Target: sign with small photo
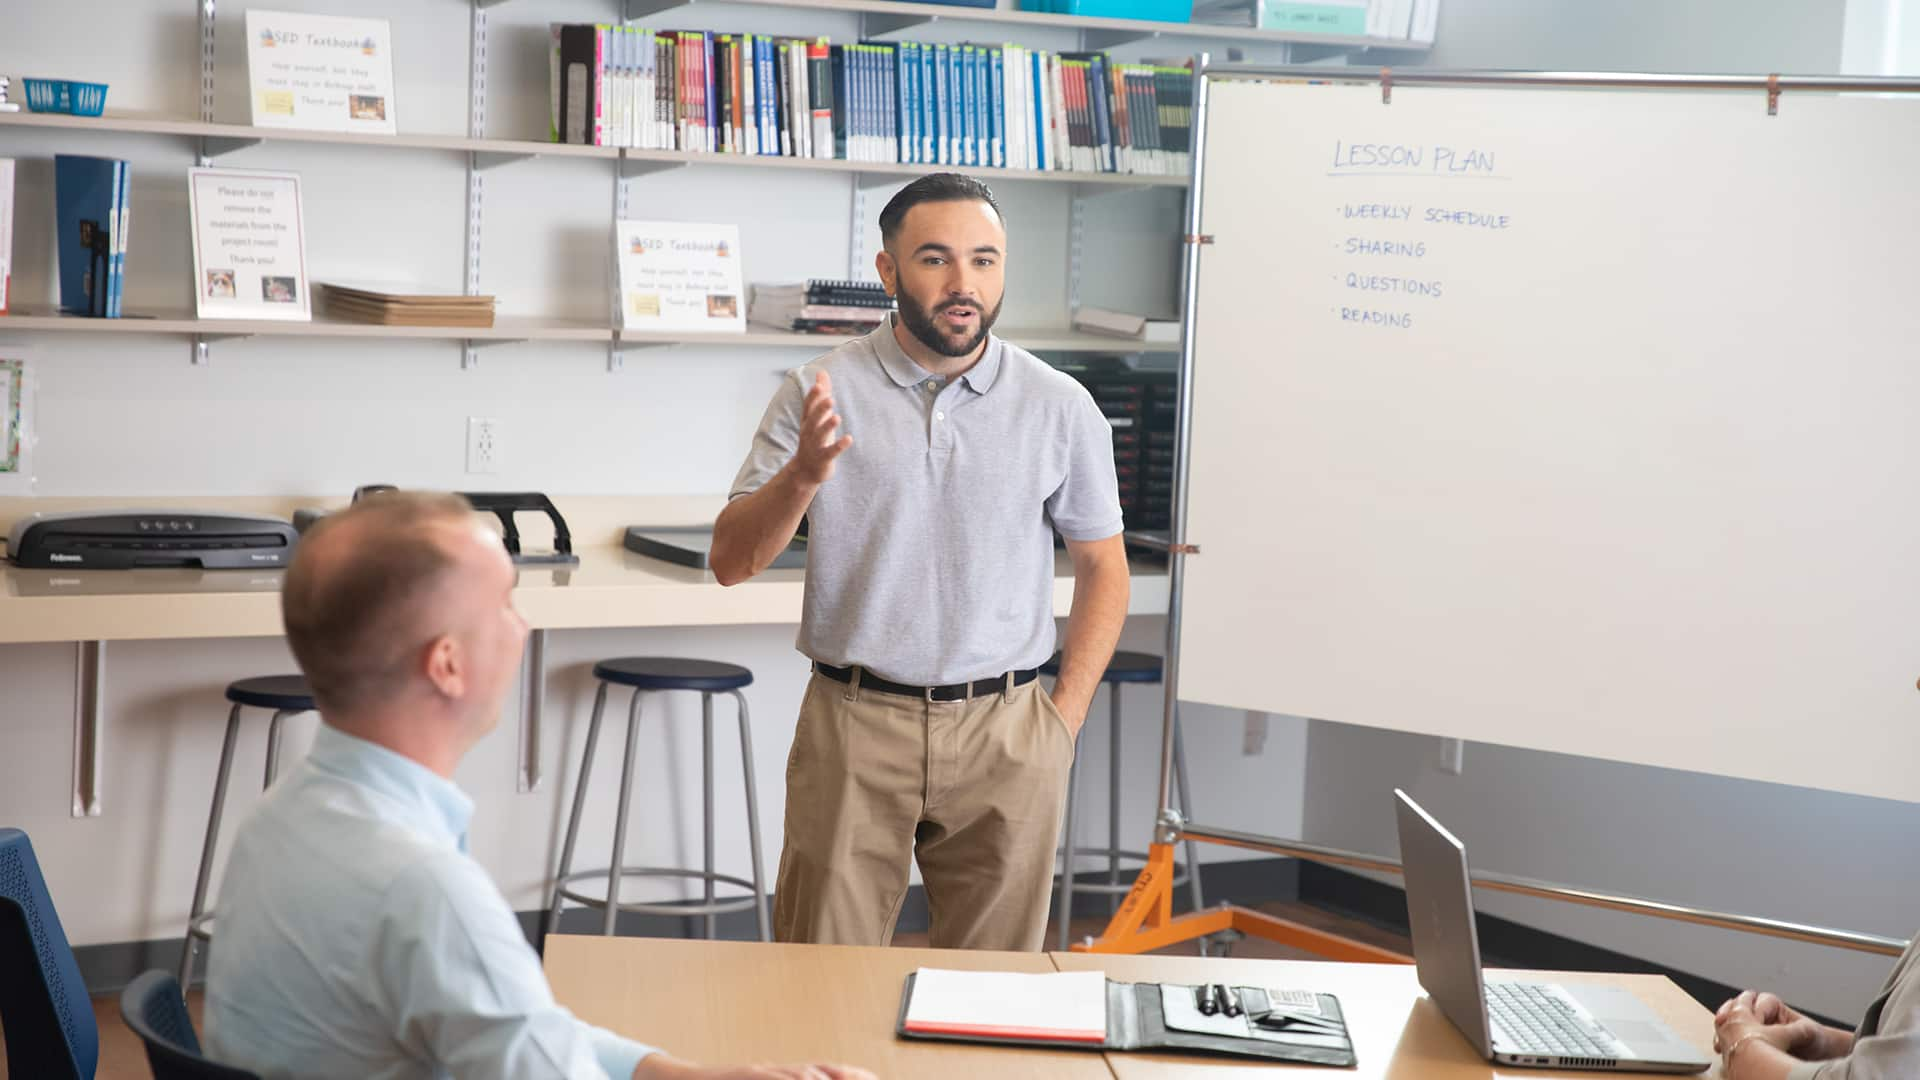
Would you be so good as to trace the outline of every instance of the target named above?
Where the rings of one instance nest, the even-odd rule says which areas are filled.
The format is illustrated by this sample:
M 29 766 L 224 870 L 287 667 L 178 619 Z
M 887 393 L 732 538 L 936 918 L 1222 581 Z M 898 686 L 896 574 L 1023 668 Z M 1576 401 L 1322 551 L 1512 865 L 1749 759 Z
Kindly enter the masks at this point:
M 304 228 L 300 194 L 300 179 L 297 174 L 208 168 L 189 169 L 189 197 L 197 316 L 204 318 L 270 319 L 299 321 L 312 319 L 304 253 Z
M 683 332 L 743 332 L 745 328 L 742 263 L 737 225 L 631 221 L 619 221 L 615 232 L 619 321 L 620 329 Z
M 396 134 L 390 29 L 387 20 L 286 13 L 250 9 L 245 12 L 251 117 L 255 126 L 355 132 L 391 135 Z

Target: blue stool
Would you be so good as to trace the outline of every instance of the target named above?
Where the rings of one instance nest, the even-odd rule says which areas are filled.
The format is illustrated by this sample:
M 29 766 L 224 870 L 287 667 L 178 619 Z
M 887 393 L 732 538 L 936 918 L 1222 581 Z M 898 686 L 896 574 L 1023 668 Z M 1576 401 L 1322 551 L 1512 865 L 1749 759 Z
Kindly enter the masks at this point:
M 749 669 L 726 663 L 690 659 L 633 657 L 603 661 L 595 665 L 592 673 L 599 682 L 545 932 L 556 930 L 564 899 L 605 909 L 601 933 L 612 936 L 618 911 L 680 916 L 704 915 L 707 938 L 715 936 L 717 914 L 753 909 L 761 941 L 772 940 L 763 884 L 761 847 L 748 704 L 740 690 L 753 682 Z M 704 870 L 625 866 L 623 862 L 642 696 L 647 692 L 689 691 L 701 694 L 703 717 L 703 802 Z M 572 868 L 576 840 L 610 684 L 633 688 L 610 868 L 575 872 Z M 750 880 L 715 872 L 713 702 L 716 694 L 728 694 L 736 700 L 752 864 Z M 705 884 L 702 904 L 672 903 L 624 903 L 619 900 L 620 883 L 626 876 L 694 878 Z M 571 880 L 606 877 L 605 899 L 583 895 L 566 888 Z M 716 900 L 715 887 L 719 882 L 751 890 L 750 897 Z
M 99 1036 L 90 999 L 26 833 L 13 828 L 0 828 L 0 1025 L 4 1025 L 8 1076 L 52 1080 L 94 1080 L 99 1060 Z
M 231 704 L 207 828 L 197 874 L 196 886 L 177 976 L 180 987 L 189 986 L 199 942 L 212 940 L 207 924 L 216 916 L 205 907 L 238 732 L 244 707 L 274 710 L 269 725 L 263 785 L 263 791 L 277 778 L 283 721 L 290 716 L 317 708 L 305 678 L 296 674 L 242 679 L 228 685 L 225 696 Z
M 1109 839 L 1107 847 L 1087 850 L 1086 854 L 1105 855 L 1108 861 L 1108 883 L 1075 884 L 1074 867 L 1079 854 L 1074 831 L 1079 769 L 1078 754 L 1071 768 L 1063 828 L 1058 944 L 1061 952 L 1070 950 L 1070 925 L 1074 892 L 1085 891 L 1109 895 L 1111 908 L 1117 909 L 1119 897 L 1130 891 L 1133 883 L 1120 881 L 1121 859 L 1145 861 L 1147 854 L 1119 847 L 1122 722 L 1119 690 L 1123 684 L 1159 684 L 1162 679 L 1162 659 L 1151 654 L 1116 651 L 1101 679 L 1109 687 Z M 1183 733 L 1175 713 L 1173 753 L 1175 789 L 1182 815 L 1191 820 L 1190 790 L 1185 761 Z M 1176 864 L 1172 887 L 1190 883 L 1194 910 L 1203 908 L 1196 843 L 1186 840 L 1186 866 Z M 1060 657 L 1056 655 L 1039 669 L 1047 676 L 1058 677 Z

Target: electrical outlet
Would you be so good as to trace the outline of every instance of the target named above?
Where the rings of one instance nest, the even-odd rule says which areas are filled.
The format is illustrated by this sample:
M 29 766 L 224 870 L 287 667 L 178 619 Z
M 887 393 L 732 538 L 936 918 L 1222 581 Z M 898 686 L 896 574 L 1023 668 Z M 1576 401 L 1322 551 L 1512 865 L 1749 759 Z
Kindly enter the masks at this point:
M 484 417 L 469 417 L 467 428 L 466 459 L 466 472 L 470 474 L 497 474 L 500 468 L 499 419 Z

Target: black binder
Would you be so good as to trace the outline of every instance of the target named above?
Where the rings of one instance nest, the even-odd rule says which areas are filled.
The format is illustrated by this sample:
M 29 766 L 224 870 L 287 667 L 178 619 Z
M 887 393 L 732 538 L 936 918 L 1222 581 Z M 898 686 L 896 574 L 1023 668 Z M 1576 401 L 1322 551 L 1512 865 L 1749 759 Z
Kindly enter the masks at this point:
M 1095 1041 L 1005 1032 L 985 1024 L 976 1030 L 915 1030 L 909 1027 L 909 1013 L 918 973 L 907 975 L 895 1032 L 903 1038 L 1018 1046 L 1107 1051 L 1159 1051 L 1260 1059 L 1336 1067 L 1353 1067 L 1357 1061 L 1338 1000 L 1330 994 L 1289 993 L 1277 998 L 1261 987 L 1202 986 L 1106 981 L 1106 1032 L 1104 1040 Z M 1209 1015 L 1184 1009 L 1204 996 L 1225 1005 L 1228 994 L 1238 1015 L 1230 1015 L 1222 1008 Z M 1177 1003 L 1171 1016 L 1165 1002 Z

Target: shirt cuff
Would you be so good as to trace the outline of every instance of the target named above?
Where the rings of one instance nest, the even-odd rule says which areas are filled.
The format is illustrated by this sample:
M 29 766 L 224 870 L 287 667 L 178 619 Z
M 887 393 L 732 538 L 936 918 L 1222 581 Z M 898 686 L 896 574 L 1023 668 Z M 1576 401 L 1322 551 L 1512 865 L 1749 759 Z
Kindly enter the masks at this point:
M 590 1029 L 595 1056 L 611 1080 L 629 1080 L 639 1063 L 646 1057 L 659 1051 L 655 1048 L 596 1027 Z
M 1086 542 L 1109 539 L 1124 532 L 1124 522 L 1122 518 L 1115 518 L 1107 523 L 1085 528 L 1070 528 L 1057 521 L 1053 523 L 1064 539 L 1075 542 Z

